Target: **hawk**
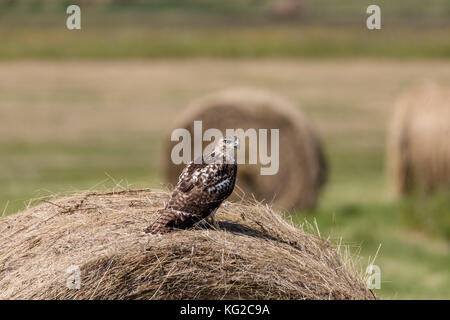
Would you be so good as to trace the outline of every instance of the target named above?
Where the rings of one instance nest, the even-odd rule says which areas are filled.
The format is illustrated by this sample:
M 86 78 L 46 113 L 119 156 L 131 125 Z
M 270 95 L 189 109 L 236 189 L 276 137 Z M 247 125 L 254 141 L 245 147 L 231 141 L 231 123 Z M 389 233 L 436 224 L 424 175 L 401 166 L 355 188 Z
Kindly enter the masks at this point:
M 144 231 L 147 233 L 167 233 L 174 229 L 186 229 L 191 227 L 198 222 L 206 219 L 208 223 L 216 227 L 214 216 L 217 210 L 223 201 L 230 196 L 233 191 L 235 185 L 237 172 L 237 163 L 234 150 L 239 147 L 239 139 L 235 136 L 221 138 L 211 153 L 205 154 L 188 164 L 181 173 L 178 181 L 165 208 L 163 209 L 161 214 L 155 222 Z

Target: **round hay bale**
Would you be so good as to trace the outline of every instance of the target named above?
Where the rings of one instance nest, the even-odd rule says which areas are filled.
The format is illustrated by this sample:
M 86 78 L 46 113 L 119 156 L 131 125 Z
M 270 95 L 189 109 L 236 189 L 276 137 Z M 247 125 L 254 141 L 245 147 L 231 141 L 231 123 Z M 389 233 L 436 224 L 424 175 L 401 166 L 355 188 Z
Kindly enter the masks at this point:
M 370 299 L 374 297 L 357 275 L 340 259 L 335 247 L 318 237 L 294 228 L 267 207 L 260 204 L 236 204 L 225 202 L 216 216 L 220 224 L 220 230 L 208 230 L 202 229 L 177 231 L 164 235 L 149 235 L 141 231 L 157 218 L 157 210 L 163 207 L 168 198 L 167 192 L 152 190 L 136 190 L 104 193 L 87 193 L 47 202 L 18 214 L 1 219 L 0 226 L 2 245 L 0 249 L 0 299 L 246 299 Z M 76 289 L 77 280 L 70 282 L 78 271 L 80 288 Z
M 261 90 L 243 89 L 232 89 L 207 96 L 194 102 L 176 122 L 174 128 L 186 128 L 194 137 L 194 121 L 201 120 L 203 131 L 212 128 L 217 128 L 225 135 L 225 129 L 255 129 L 258 133 L 260 129 L 267 129 L 268 135 L 268 153 L 271 153 L 270 135 L 271 129 L 279 129 L 279 171 L 273 175 L 261 175 L 261 167 L 268 167 L 260 162 L 259 155 L 256 164 L 249 164 L 249 139 L 244 136 L 239 136 L 243 150 L 245 144 L 246 164 L 239 164 L 237 186 L 248 196 L 253 195 L 257 200 L 269 202 L 277 208 L 285 210 L 298 209 L 309 209 L 314 207 L 327 176 L 327 166 L 319 138 L 310 120 L 292 104 L 278 97 Z M 171 160 L 171 151 L 178 141 L 171 141 L 169 133 L 164 162 L 167 181 L 175 185 L 185 164 L 175 165 Z M 211 142 L 203 142 L 203 151 L 206 146 Z M 234 201 L 238 198 L 236 189 L 234 195 Z M 190 148 L 194 150 L 193 140 Z M 253 153 L 260 152 L 252 148 Z
M 403 195 L 415 190 L 427 193 L 433 192 L 442 188 L 450 190 L 450 90 L 441 88 L 434 84 L 428 83 L 407 92 L 397 100 L 388 136 L 387 164 L 393 184 L 393 190 L 396 195 Z

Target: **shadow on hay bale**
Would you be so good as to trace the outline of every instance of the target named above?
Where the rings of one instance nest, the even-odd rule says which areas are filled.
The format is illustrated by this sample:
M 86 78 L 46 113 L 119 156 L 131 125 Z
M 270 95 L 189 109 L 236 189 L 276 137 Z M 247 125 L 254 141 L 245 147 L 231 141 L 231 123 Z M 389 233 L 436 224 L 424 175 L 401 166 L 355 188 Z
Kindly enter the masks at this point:
M 157 210 L 163 206 L 168 197 L 167 192 L 150 190 L 136 190 L 106 193 L 86 193 L 42 204 L 26 211 L 0 220 L 2 243 L 0 250 L 0 299 L 236 299 L 240 298 L 263 299 L 370 299 L 374 297 L 357 275 L 339 257 L 336 248 L 323 240 L 293 227 L 267 207 L 259 204 L 242 204 L 224 203 L 217 216 L 221 230 L 198 230 L 178 231 L 165 235 L 146 235 L 141 230 L 155 219 Z M 72 266 L 79 266 L 81 273 L 81 286 L 80 290 L 70 289 L 66 286 L 69 275 L 66 270 Z
M 435 84 L 428 83 L 419 87 L 412 89 L 406 93 L 397 101 L 388 137 L 387 162 L 393 184 L 393 190 L 396 195 L 403 195 L 415 191 L 430 193 L 442 188 L 450 191 L 450 90 L 441 88 Z
M 246 164 L 239 164 L 237 186 L 243 190 L 247 195 L 253 195 L 257 200 L 269 202 L 277 208 L 286 210 L 297 209 L 308 209 L 314 207 L 322 187 L 326 183 L 327 173 L 327 165 L 320 141 L 310 121 L 294 106 L 285 100 L 261 90 L 241 89 L 234 89 L 207 96 L 193 103 L 184 114 L 180 116 L 173 129 L 178 128 L 186 128 L 194 137 L 194 120 L 202 120 L 203 131 L 212 128 L 218 128 L 224 135 L 226 129 L 256 129 L 267 129 L 268 134 L 268 153 L 271 149 L 270 139 L 270 129 L 279 129 L 279 171 L 274 175 L 260 175 L 260 168 L 268 165 L 262 165 L 258 158 L 257 164 L 249 164 L 249 139 L 240 134 L 241 147 L 245 148 Z M 171 184 L 175 185 L 185 164 L 175 165 L 171 160 L 171 151 L 178 141 L 171 141 L 169 133 L 164 162 L 166 178 Z M 203 142 L 203 151 L 207 145 L 211 142 Z M 236 191 L 231 199 L 237 200 Z M 190 149 L 194 150 L 193 140 Z

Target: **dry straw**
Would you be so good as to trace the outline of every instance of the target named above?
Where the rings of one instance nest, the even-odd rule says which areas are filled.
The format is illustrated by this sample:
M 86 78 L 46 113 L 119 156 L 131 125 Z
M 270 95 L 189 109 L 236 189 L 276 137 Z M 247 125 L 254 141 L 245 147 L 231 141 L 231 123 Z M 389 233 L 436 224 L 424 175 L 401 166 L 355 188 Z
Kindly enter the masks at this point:
M 325 158 L 320 141 L 309 119 L 297 108 L 285 100 L 261 90 L 247 89 L 231 89 L 207 96 L 193 103 L 184 114 L 182 114 L 172 129 L 179 128 L 187 128 L 193 137 L 193 126 L 194 120 L 202 120 L 203 130 L 214 128 L 220 129 L 224 135 L 226 129 L 269 129 L 279 129 L 279 172 L 274 175 L 260 175 L 260 164 L 248 164 L 249 144 L 247 138 L 246 146 L 247 164 L 239 165 L 237 186 L 248 198 L 253 196 L 258 200 L 273 204 L 276 208 L 285 210 L 298 209 L 306 209 L 314 207 L 322 187 L 326 181 L 327 169 Z M 175 184 L 184 165 L 175 165 L 171 160 L 171 152 L 173 147 L 177 142 L 171 142 L 169 134 L 164 162 L 166 177 L 170 183 Z M 270 153 L 271 148 L 269 136 L 268 149 Z M 205 142 L 204 147 L 211 142 Z
M 397 101 L 388 137 L 387 161 L 393 183 L 394 194 L 399 195 L 406 194 L 414 190 L 420 190 L 428 193 L 440 188 L 450 189 L 450 90 L 438 86 L 432 83 L 428 83 L 419 87 L 413 88 L 407 92 Z
M 129 190 L 109 193 L 86 193 L 47 202 L 23 212 L 0 220 L 0 230 L 2 245 L 0 249 L 0 299 L 244 299 L 374 299 L 373 295 L 346 259 L 341 259 L 337 248 L 319 237 L 295 228 L 286 222 L 269 208 L 258 203 L 235 203 L 225 202 L 219 210 L 217 217 L 220 222 L 220 230 L 209 230 L 201 229 L 173 232 L 166 235 L 149 235 L 142 232 L 156 217 L 158 211 L 168 199 L 168 192 L 151 190 Z M 80 270 L 81 289 L 67 288 L 67 280 L 72 274 L 67 272 L 71 266 L 78 266 Z

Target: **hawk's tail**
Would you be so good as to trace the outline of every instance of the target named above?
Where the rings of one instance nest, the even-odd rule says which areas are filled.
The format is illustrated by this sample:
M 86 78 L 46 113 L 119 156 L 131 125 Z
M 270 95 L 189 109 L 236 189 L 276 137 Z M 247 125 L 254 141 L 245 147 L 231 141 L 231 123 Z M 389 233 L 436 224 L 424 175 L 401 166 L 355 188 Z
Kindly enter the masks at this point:
M 168 208 L 163 209 L 158 211 L 159 215 L 155 222 L 145 229 L 144 232 L 154 234 L 160 233 L 161 234 L 168 233 L 178 226 L 185 220 L 185 214 L 182 212 Z

